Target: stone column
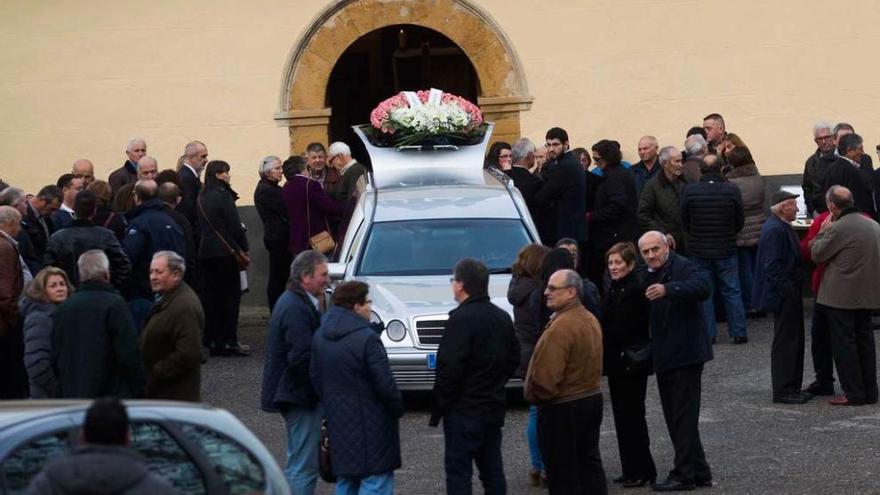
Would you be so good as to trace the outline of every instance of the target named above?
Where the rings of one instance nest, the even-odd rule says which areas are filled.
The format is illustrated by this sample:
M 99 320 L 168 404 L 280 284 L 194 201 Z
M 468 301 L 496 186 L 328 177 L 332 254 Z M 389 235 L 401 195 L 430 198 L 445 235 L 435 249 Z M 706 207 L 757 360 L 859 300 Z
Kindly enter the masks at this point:
M 485 122 L 494 122 L 495 126 L 491 142 L 504 141 L 511 144 L 521 136 L 520 112 L 529 110 L 533 99 L 529 96 L 503 96 L 499 97 L 478 97 L 478 104 L 483 114 Z
M 279 126 L 288 127 L 290 138 L 290 155 L 301 154 L 309 143 L 318 142 L 328 146 L 328 129 L 331 112 L 331 108 L 312 109 L 288 111 L 275 114 L 274 118 Z

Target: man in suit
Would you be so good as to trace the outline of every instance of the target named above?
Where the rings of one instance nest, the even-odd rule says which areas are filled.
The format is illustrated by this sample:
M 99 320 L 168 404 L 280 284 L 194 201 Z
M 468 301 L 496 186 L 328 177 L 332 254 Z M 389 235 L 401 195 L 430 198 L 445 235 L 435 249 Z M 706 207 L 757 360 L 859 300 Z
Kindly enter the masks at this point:
M 200 175 L 207 162 L 208 151 L 204 143 L 197 141 L 192 141 L 186 145 L 184 152 L 184 161 L 179 171 L 180 177 L 181 201 L 177 208 L 187 219 L 196 231 L 199 225 L 198 221 L 196 201 L 202 186 Z M 195 240 L 199 239 L 197 231 Z
M 864 155 L 863 140 L 861 136 L 854 133 L 844 135 L 839 139 L 837 149 L 838 159 L 833 162 L 825 176 L 822 190 L 827 191 L 832 185 L 838 185 L 846 188 L 852 193 L 855 207 L 872 218 L 877 219 L 874 203 L 871 173 L 861 165 Z M 827 211 L 827 205 L 823 205 L 821 211 Z
M 46 185 L 35 195 L 29 195 L 27 199 L 27 212 L 23 221 L 23 226 L 28 234 L 35 253 L 41 260 L 46 248 L 49 236 L 55 231 L 50 218 L 60 207 L 63 197 L 61 190 L 56 185 Z
M 752 303 L 757 309 L 774 312 L 774 332 L 771 353 L 771 371 L 773 394 L 773 402 L 789 404 L 803 404 L 811 398 L 811 394 L 800 392 L 803 378 L 805 344 L 802 293 L 803 274 L 798 238 L 790 224 L 796 217 L 797 207 L 795 199 L 798 195 L 779 190 L 771 199 L 771 213 L 762 228 L 758 248 L 752 296 Z
M 112 172 L 108 179 L 112 194 L 115 196 L 120 187 L 126 184 L 136 182 L 137 178 L 137 164 L 140 158 L 146 155 L 147 149 L 145 141 L 140 138 L 133 138 L 128 143 L 125 152 L 127 156 L 126 160 L 120 168 Z
M 73 223 L 74 217 L 74 203 L 77 194 L 84 190 L 83 179 L 68 173 L 61 176 L 58 180 L 56 186 L 62 191 L 62 202 L 59 209 L 53 214 L 51 219 L 55 230 L 58 230 L 67 227 Z
M 567 132 L 563 129 L 555 127 L 547 131 L 545 136 L 549 159 L 542 172 L 544 184 L 536 194 L 534 200 L 537 206 L 546 210 L 551 221 L 544 232 L 539 233 L 545 245 L 552 246 L 561 238 L 568 237 L 580 242 L 586 240 L 587 236 L 585 215 L 586 211 L 586 185 L 585 172 L 573 153 L 569 151 L 569 140 Z
M 825 307 L 830 327 L 832 349 L 840 383 L 845 395 L 831 399 L 828 404 L 841 406 L 872 404 L 878 403 L 878 389 L 875 340 L 871 326 L 871 311 L 880 308 L 880 287 L 876 282 L 880 274 L 880 225 L 858 213 L 852 193 L 845 188 L 832 186 L 826 194 L 826 202 L 831 215 L 824 220 L 819 232 L 810 246 L 813 261 L 826 264 L 816 301 Z

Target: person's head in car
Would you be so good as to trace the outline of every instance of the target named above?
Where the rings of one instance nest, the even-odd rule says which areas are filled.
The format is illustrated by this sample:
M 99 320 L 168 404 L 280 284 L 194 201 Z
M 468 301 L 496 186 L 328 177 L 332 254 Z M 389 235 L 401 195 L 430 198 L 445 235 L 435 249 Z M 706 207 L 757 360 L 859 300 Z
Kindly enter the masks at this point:
M 89 444 L 108 445 L 127 446 L 130 440 L 129 431 L 129 419 L 124 405 L 118 399 L 110 398 L 102 398 L 94 401 L 86 413 L 81 436 L 82 443 Z

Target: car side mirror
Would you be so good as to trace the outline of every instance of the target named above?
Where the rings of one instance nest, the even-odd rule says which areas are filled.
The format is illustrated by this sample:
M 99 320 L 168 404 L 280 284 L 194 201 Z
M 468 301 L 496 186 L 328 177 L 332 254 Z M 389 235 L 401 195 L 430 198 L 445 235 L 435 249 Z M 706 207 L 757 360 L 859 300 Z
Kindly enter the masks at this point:
M 344 278 L 347 266 L 347 263 L 327 263 L 328 270 L 331 281 L 340 281 Z

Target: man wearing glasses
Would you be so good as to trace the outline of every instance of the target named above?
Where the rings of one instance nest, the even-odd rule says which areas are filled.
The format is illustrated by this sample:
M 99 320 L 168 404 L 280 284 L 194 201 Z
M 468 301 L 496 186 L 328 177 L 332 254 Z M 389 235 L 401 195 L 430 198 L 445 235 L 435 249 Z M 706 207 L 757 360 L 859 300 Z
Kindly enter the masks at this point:
M 836 159 L 835 153 L 836 141 L 830 124 L 823 121 L 814 124 L 814 140 L 817 146 L 817 150 L 806 159 L 803 175 L 802 187 L 808 212 L 812 216 L 824 206 L 824 191 L 822 187 L 825 175 L 830 166 Z

